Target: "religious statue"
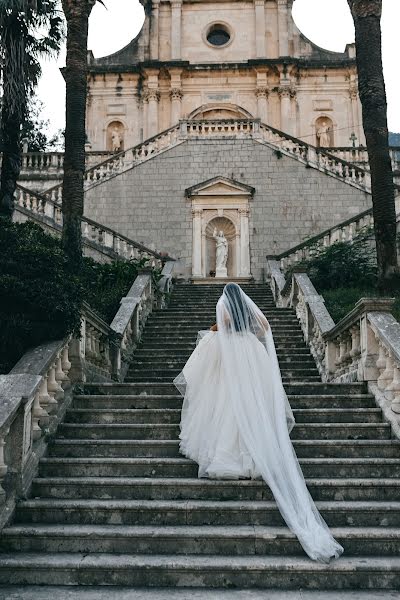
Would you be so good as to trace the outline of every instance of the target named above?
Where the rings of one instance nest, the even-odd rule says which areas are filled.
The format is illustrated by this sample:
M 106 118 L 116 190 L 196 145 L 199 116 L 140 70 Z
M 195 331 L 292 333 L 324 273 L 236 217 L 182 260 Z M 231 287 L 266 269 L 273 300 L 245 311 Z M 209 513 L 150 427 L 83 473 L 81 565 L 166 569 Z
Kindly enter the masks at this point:
M 329 127 L 327 122 L 325 120 L 319 128 L 318 126 L 317 133 L 317 137 L 319 140 L 319 146 L 322 147 L 330 147 L 331 144 L 330 139 L 330 127 Z
M 217 229 L 214 229 L 213 237 L 216 242 L 216 277 L 227 277 L 227 271 L 228 247 L 228 242 L 222 230 L 217 233 Z
M 122 138 L 121 134 L 117 128 L 114 128 L 112 132 L 111 138 L 112 144 L 112 150 L 113 152 L 117 152 L 121 150 Z

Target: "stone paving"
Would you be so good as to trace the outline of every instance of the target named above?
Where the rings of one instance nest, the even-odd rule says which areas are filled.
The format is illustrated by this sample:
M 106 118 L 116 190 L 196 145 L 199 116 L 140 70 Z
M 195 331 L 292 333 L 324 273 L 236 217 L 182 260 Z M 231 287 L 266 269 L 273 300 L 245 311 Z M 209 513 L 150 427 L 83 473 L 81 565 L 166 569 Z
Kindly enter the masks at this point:
M 34 587 L 30 586 L 16 587 L 0 587 L 0 600 L 146 600 L 400 600 L 400 592 L 385 591 L 381 592 L 352 592 L 328 591 L 324 592 L 296 591 L 292 592 L 263 590 L 218 590 L 206 591 L 199 589 L 183 589 L 179 590 L 157 589 L 152 590 L 114 587 L 91 587 L 86 589 L 70 587 Z

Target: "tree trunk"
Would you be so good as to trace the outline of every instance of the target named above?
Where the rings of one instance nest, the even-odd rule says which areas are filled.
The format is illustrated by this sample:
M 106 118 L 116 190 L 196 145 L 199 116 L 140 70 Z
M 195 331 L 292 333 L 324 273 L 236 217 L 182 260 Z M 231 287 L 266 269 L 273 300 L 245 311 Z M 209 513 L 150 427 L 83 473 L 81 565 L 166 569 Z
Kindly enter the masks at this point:
M 366 140 L 370 166 L 374 223 L 377 253 L 378 275 L 379 286 L 383 289 L 387 288 L 390 280 L 398 270 L 396 239 L 396 219 L 393 175 L 388 142 L 387 103 L 385 86 L 383 74 L 381 44 L 381 30 L 380 23 L 382 11 L 382 0 L 348 0 L 354 22 L 355 28 L 359 93 L 362 106 L 363 124 Z
M 67 55 L 65 72 L 66 88 L 66 123 L 62 210 L 63 218 L 62 244 L 72 270 L 79 270 L 82 260 L 82 250 L 81 217 L 83 216 L 84 198 L 85 148 L 86 135 L 85 131 L 86 117 L 87 75 L 87 55 L 88 21 L 93 3 L 89 0 L 62 0 L 63 7 L 67 22 Z
M 15 75 L 15 67 L 10 58 L 12 54 L 10 47 L 12 40 L 11 36 L 5 36 L 5 45 L 4 68 L 3 79 L 4 83 L 1 115 L 0 120 L 0 130 L 1 150 L 3 154 L 1 164 L 0 187 L 0 216 L 12 218 L 14 203 L 14 195 L 21 168 L 21 157 L 20 134 L 22 121 L 21 117 L 25 113 L 26 107 L 26 100 L 25 93 L 22 87 L 18 107 L 16 107 L 15 98 L 9 98 L 15 89 L 11 84 L 11 80 Z M 22 51 L 19 55 L 22 59 L 24 52 Z M 23 65 L 20 64 L 18 68 L 23 69 Z

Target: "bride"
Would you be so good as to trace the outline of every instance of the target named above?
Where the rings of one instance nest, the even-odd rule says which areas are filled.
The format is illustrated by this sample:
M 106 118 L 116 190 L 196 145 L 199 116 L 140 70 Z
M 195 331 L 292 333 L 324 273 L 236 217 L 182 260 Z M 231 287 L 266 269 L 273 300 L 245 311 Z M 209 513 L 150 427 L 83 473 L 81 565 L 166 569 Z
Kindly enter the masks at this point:
M 208 332 L 200 332 L 197 346 L 174 383 L 184 397 L 181 420 L 180 451 L 199 465 L 199 477 L 230 479 L 262 477 L 271 490 L 281 513 L 289 528 L 295 533 L 306 553 L 315 561 L 326 562 L 341 555 L 343 548 L 336 542 L 318 511 L 309 493 L 289 436 L 295 421 L 283 387 L 272 334 L 267 319 L 256 305 L 237 284 L 227 283 L 216 307 L 217 323 Z

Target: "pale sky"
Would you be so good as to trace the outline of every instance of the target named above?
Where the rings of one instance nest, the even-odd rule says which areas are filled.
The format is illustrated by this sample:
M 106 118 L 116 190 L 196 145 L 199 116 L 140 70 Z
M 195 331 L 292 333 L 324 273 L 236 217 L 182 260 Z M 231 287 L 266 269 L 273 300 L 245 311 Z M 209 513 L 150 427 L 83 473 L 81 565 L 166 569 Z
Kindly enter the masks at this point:
M 354 31 L 353 24 L 346 0 L 295 0 L 293 14 L 297 25 L 308 38 L 320 46 L 333 51 L 344 51 L 346 43 L 354 42 Z M 128 43 L 140 31 L 144 18 L 144 11 L 138 0 L 104 0 L 107 10 L 99 4 L 95 6 L 90 18 L 89 37 L 89 47 L 96 57 L 107 55 L 118 50 Z M 383 61 L 388 100 L 388 112 L 389 130 L 400 133 L 400 100 L 399 49 L 400 0 L 383 0 L 382 36 L 383 40 Z M 64 96 L 65 92 L 64 81 L 58 69 L 65 64 L 65 54 L 63 53 L 58 62 L 46 62 L 43 66 L 43 76 L 39 86 L 39 96 L 45 105 L 45 113 L 43 117 L 50 119 L 52 132 L 64 127 Z

